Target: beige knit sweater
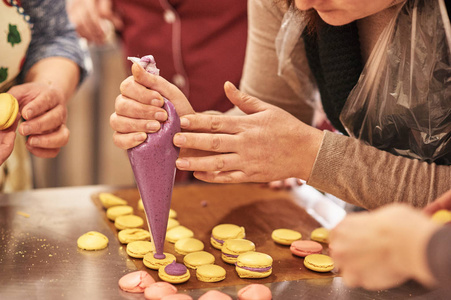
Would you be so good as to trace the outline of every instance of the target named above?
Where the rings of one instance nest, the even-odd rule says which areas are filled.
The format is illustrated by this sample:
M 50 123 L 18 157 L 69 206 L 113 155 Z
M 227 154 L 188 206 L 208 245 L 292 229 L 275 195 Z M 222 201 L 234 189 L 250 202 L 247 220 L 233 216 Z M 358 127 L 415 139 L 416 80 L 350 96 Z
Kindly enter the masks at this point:
M 421 207 L 432 201 L 451 187 L 451 167 L 425 163 L 417 160 L 399 157 L 364 144 L 356 139 L 326 131 L 310 177 L 307 183 L 320 190 L 334 195 L 347 202 L 370 209 L 392 202 L 408 202 L 415 206 Z M 276 75 L 278 62 L 275 45 L 275 39 L 280 27 L 286 9 L 280 4 L 274 4 L 274 0 L 248 0 L 249 28 L 247 50 L 243 75 L 240 87 L 242 91 L 286 110 L 309 125 L 312 120 L 313 108 L 308 104 L 315 96 L 316 90 L 308 66 L 302 41 L 297 42 L 292 63 L 297 68 L 287 68 L 282 78 Z M 385 12 L 381 19 L 375 18 L 359 21 L 359 31 L 371 30 L 376 33 L 380 32 L 384 17 L 387 17 Z M 359 33 L 367 39 L 361 39 L 363 52 L 371 48 L 377 35 L 370 36 L 364 32 Z M 296 87 L 287 83 L 296 81 Z M 368 53 L 362 53 L 364 57 L 368 57 Z

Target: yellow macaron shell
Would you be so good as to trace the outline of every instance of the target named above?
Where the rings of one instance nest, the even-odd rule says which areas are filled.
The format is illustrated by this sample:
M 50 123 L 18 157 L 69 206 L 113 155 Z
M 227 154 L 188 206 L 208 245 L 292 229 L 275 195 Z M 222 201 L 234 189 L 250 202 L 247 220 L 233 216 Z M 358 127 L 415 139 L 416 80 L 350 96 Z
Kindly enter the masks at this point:
M 99 196 L 99 198 L 103 206 L 107 209 L 114 206 L 125 205 L 127 205 L 128 202 L 125 200 L 113 194 L 109 193 L 100 193 Z
M 144 221 L 140 216 L 134 215 L 125 215 L 123 216 L 119 216 L 116 218 L 114 223 L 116 228 L 119 230 L 129 229 L 136 228 L 140 228 L 144 225 Z
M 169 267 L 169 263 L 168 265 L 160 267 L 158 271 L 158 275 L 160 279 L 167 282 L 175 284 L 182 283 L 188 281 L 190 277 L 190 273 L 188 269 L 183 265 L 180 266 L 186 269 L 185 273 L 184 273 L 180 275 L 171 275 L 167 273 L 166 268 L 167 267 Z M 181 265 L 176 263 L 175 262 L 174 260 L 173 262 L 171 262 L 170 266 L 177 265 Z
M 225 241 L 221 249 L 222 253 L 221 257 L 224 262 L 232 264 L 236 264 L 235 263 L 237 259 L 238 255 L 251 251 L 255 251 L 255 244 L 251 241 L 244 239 L 230 239 Z
M 277 229 L 273 231 L 271 236 L 274 241 L 275 242 L 279 244 L 286 245 L 291 245 L 291 243 L 302 238 L 302 236 L 300 232 L 293 230 L 289 229 L 285 229 L 281 228 L 283 229 Z
M 125 215 L 129 215 L 133 214 L 133 207 L 132 207 L 128 205 L 121 205 L 119 206 L 114 206 L 107 209 L 106 214 L 107 218 L 113 221 L 119 216 Z
M 126 251 L 129 256 L 136 258 L 143 258 L 147 253 L 154 252 L 155 248 L 153 244 L 149 241 L 134 241 L 127 244 Z
M 226 277 L 226 272 L 224 268 L 220 266 L 211 264 L 207 265 L 203 265 L 198 267 L 196 271 L 196 275 L 197 279 L 203 282 L 218 282 L 224 280 Z
M 182 255 L 186 255 L 190 253 L 201 251 L 204 249 L 204 243 L 201 241 L 197 239 L 193 238 L 185 238 L 177 241 L 174 246 L 176 252 Z
M 236 270 L 240 278 L 263 278 L 269 276 L 272 272 L 272 265 L 273 261 L 272 257 L 267 254 L 259 252 L 247 252 L 238 256 L 236 264 Z M 261 271 L 253 270 L 249 270 L 245 268 L 259 269 L 263 269 Z
M 245 238 L 245 231 L 244 227 L 241 227 L 237 225 L 231 224 L 221 224 L 216 226 L 212 229 L 211 240 L 210 238 L 211 244 L 211 245 L 217 249 L 221 250 L 224 241 L 228 239 L 241 239 Z
M 304 265 L 309 269 L 318 272 L 328 272 L 334 269 L 334 263 L 332 258 L 326 255 L 322 254 L 310 254 L 305 257 L 304 261 Z
M 130 228 L 132 229 L 128 229 L 120 230 L 118 233 L 118 237 L 119 241 L 123 244 L 127 244 L 134 241 L 150 241 L 150 232 L 144 229 L 136 228 Z
M 0 130 L 4 130 L 12 126 L 16 119 L 18 113 L 19 107 L 17 99 L 10 94 L 6 93 L 1 93 L 0 96 Z
M 104 235 L 101 233 L 95 231 L 91 231 L 84 234 L 78 238 L 77 243 L 77 244 L 80 249 L 89 250 L 101 250 L 107 247 L 108 245 L 108 238 Z
M 442 209 L 437 211 L 432 215 L 431 219 L 435 222 L 439 223 L 440 224 L 445 224 L 449 222 L 451 222 L 451 211 L 444 209 Z
M 329 230 L 323 227 L 322 227 L 314 229 L 311 233 L 311 240 L 312 240 L 324 243 L 328 243 L 329 235 Z
M 198 266 L 209 264 L 214 264 L 215 260 L 215 256 L 210 253 L 205 251 L 199 251 L 197 252 L 189 253 L 184 257 L 183 261 L 185 265 L 186 266 L 191 269 L 197 269 Z
M 178 240 L 186 238 L 190 238 L 194 236 L 194 235 L 193 231 L 185 227 L 185 226 L 180 225 L 171 229 L 166 232 L 166 238 L 168 242 L 172 243 L 176 243 Z
M 150 253 L 145 254 L 143 258 L 143 264 L 147 267 L 154 270 L 158 270 L 161 267 L 171 263 L 176 260 L 176 257 L 172 254 L 164 252 L 165 258 L 163 259 L 156 259 L 153 252 L 148 252 Z

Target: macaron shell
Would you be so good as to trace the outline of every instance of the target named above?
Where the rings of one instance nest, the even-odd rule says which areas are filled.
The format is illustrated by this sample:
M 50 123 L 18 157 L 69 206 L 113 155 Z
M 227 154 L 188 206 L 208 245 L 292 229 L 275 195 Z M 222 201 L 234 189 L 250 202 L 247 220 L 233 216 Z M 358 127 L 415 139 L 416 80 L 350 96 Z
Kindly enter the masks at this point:
M 120 278 L 118 283 L 120 288 L 126 292 L 135 293 L 143 293 L 146 288 L 155 283 L 155 281 L 147 272 L 143 271 L 136 271 L 127 274 Z
M 236 264 L 236 270 L 240 278 L 261 278 L 268 277 L 272 272 L 272 268 L 268 270 L 263 272 L 248 270 L 242 267 L 255 268 L 263 268 L 272 267 L 273 260 L 272 257 L 264 253 L 258 252 L 248 252 L 238 256 Z
M 227 240 L 228 239 L 240 239 L 245 238 L 245 230 L 244 228 L 234 224 L 222 224 L 215 226 L 212 230 L 211 239 L 211 243 L 213 247 L 220 250 L 222 247 L 223 241 Z
M 165 268 L 167 266 L 161 266 L 158 271 L 158 275 L 160 279 L 170 283 L 176 284 L 183 283 L 189 280 L 190 276 L 190 274 L 189 270 L 185 270 L 187 271 L 182 275 L 170 275 L 166 273 Z
M 293 242 L 290 247 L 290 251 L 295 255 L 297 256 L 304 257 L 311 254 L 321 254 L 323 249 L 323 246 L 319 243 L 314 241 L 304 240 L 299 240 Z
M 108 245 L 108 238 L 104 235 L 101 233 L 95 231 L 91 231 L 84 234 L 78 238 L 77 243 L 77 244 L 80 249 L 89 250 L 100 250 L 105 249 Z
M 322 254 L 312 254 L 307 256 L 306 256 L 304 260 L 304 265 L 309 269 L 318 272 L 328 272 L 334 269 L 334 263 L 332 258 L 326 255 Z
M 118 232 L 118 237 L 119 241 L 123 244 L 127 244 L 134 241 L 150 241 L 150 232 L 144 229 L 137 228 L 134 228 L 130 229 L 125 229 Z
M 193 238 L 184 238 L 186 239 L 181 239 L 176 242 L 174 246 L 176 252 L 182 255 L 186 255 L 190 253 L 201 251 L 205 248 L 203 242 L 197 239 Z
M 17 117 L 19 107 L 17 99 L 10 94 L 6 93 L 1 93 L 0 96 L 0 130 L 4 130 L 8 128 L 13 125 Z
M 150 252 L 154 252 L 155 250 L 154 244 L 149 241 L 133 241 L 135 242 L 128 243 L 126 249 L 127 254 L 132 257 L 137 258 L 143 258 L 146 254 Z
M 200 300 L 233 300 L 231 299 L 233 298 L 226 294 L 216 290 L 211 290 L 207 292 L 197 299 Z
M 128 205 L 123 205 L 119 206 L 114 206 L 107 209 L 106 214 L 108 219 L 112 221 L 116 221 L 115 220 L 118 216 L 127 215 L 133 214 L 133 207 L 132 207 Z
M 255 244 L 252 242 L 248 240 L 244 239 L 230 239 L 225 241 L 223 245 L 221 250 L 222 252 L 221 257 L 224 262 L 231 264 L 235 264 L 237 259 L 237 256 L 244 253 L 252 251 L 255 251 Z
M 175 294 L 177 293 L 177 288 L 173 285 L 167 282 L 162 281 L 160 282 L 155 282 L 145 289 L 144 294 L 145 299 L 150 300 L 158 300 L 165 296 Z
M 166 236 L 167 241 L 171 243 L 176 243 L 178 240 L 186 238 L 190 238 L 194 236 L 194 232 L 184 226 L 180 225 L 181 226 L 177 226 L 167 231 Z
M 300 232 L 294 230 L 281 228 L 283 229 L 277 229 L 273 231 L 271 236 L 274 241 L 275 242 L 279 244 L 286 245 L 291 245 L 291 243 L 302 238 L 302 236 Z
M 192 300 L 194 299 L 190 296 L 186 294 L 171 294 L 173 295 L 169 295 L 162 298 L 159 300 Z
M 99 198 L 103 206 L 107 209 L 114 206 L 125 205 L 129 204 L 128 203 L 127 201 L 113 194 L 109 193 L 100 193 L 99 196 Z
M 193 269 L 197 269 L 198 266 L 209 264 L 214 264 L 215 260 L 215 259 L 214 255 L 208 252 L 204 251 L 198 251 L 200 252 L 195 252 L 188 254 L 184 257 L 184 263 L 186 267 Z
M 270 300 L 272 299 L 272 295 L 271 291 L 267 286 L 260 284 L 253 284 L 246 286 L 238 291 L 238 300 Z
M 198 267 L 196 271 L 196 275 L 197 279 L 203 282 L 218 282 L 224 280 L 226 277 L 226 272 L 224 268 L 220 266 L 211 264 L 209 265 L 203 265 Z
M 119 230 L 136 228 L 140 228 L 144 225 L 144 221 L 140 216 L 134 215 L 124 215 L 122 216 L 118 216 L 115 220 L 115 227 Z
M 324 243 L 328 243 L 329 235 L 329 230 L 323 227 L 322 227 L 314 229 L 311 233 L 311 238 L 312 240 Z
M 166 257 L 163 259 L 157 259 L 154 257 L 154 253 L 150 252 L 143 256 L 143 264 L 147 267 L 154 270 L 159 270 L 159 268 L 166 265 L 171 263 L 176 260 L 176 258 L 173 254 L 167 253 L 163 253 Z

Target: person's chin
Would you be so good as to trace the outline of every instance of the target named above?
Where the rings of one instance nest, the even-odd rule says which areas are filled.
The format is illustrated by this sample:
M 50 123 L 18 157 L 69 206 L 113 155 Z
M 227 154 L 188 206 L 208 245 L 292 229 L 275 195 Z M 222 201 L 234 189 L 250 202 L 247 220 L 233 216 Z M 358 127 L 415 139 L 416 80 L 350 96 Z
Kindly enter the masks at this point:
M 317 11 L 322 20 L 326 23 L 333 26 L 340 26 L 348 24 L 354 21 L 354 20 L 355 19 L 344 16 L 339 12 L 335 11 Z

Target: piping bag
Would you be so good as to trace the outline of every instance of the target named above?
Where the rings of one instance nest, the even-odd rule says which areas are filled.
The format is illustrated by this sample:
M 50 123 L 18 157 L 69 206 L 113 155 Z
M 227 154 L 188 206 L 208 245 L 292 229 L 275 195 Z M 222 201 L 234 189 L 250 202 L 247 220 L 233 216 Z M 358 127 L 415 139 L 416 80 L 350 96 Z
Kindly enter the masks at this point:
M 168 112 L 168 118 L 165 122 L 161 124 L 161 128 L 158 132 L 147 134 L 147 139 L 141 144 L 128 150 L 128 156 L 143 203 L 156 252 L 153 256 L 157 259 L 165 259 L 163 251 L 167 227 L 176 169 L 175 162 L 179 154 L 180 149 L 173 144 L 173 138 L 176 133 L 181 131 L 180 120 L 172 103 L 165 98 L 163 108 Z M 135 63 L 139 64 L 148 72 L 155 75 L 159 75 L 159 71 L 156 67 L 155 61 L 152 55 L 148 55 L 141 58 L 129 57 L 128 59 Z

